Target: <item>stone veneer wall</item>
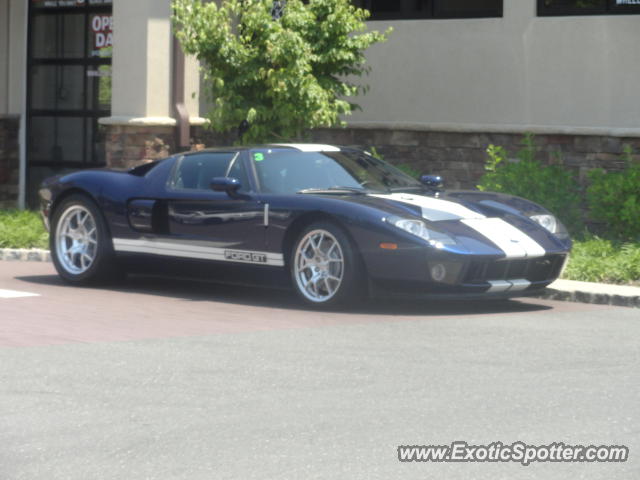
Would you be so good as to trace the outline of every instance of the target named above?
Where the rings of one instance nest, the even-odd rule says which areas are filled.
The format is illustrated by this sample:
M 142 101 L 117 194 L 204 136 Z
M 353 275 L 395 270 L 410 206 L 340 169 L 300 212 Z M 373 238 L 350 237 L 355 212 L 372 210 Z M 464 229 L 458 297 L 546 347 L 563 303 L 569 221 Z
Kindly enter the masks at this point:
M 373 147 L 388 161 L 396 165 L 406 165 L 421 173 L 441 175 L 449 188 L 473 189 L 484 172 L 487 147 L 491 144 L 505 147 L 511 156 L 515 157 L 515 153 L 522 148 L 523 134 L 447 132 L 379 129 L 348 128 L 344 129 L 319 129 L 311 132 L 309 142 L 354 146 L 365 149 Z M 564 165 L 573 171 L 584 185 L 587 171 L 600 167 L 610 171 L 625 168 L 620 156 L 626 143 L 640 153 L 640 138 L 624 138 L 604 136 L 540 134 L 535 136 L 535 144 L 539 148 L 538 159 L 544 162 L 553 162 L 559 151 L 564 161 Z M 205 146 L 227 145 L 233 141 L 233 136 L 223 136 L 198 128 L 193 131 Z
M 105 139 L 106 159 L 107 166 L 111 168 L 124 169 L 133 167 L 149 161 L 166 157 L 175 151 L 175 128 L 170 126 L 159 126 L 105 125 Z
M 356 146 L 367 150 L 373 147 L 387 160 L 396 165 L 406 165 L 416 171 L 423 173 L 440 174 L 445 180 L 445 185 L 451 188 L 473 189 L 484 172 L 487 145 L 493 144 L 505 147 L 512 157 L 521 147 L 523 134 L 444 132 L 408 130 L 348 128 L 344 129 L 319 129 L 311 132 L 309 142 Z M 535 142 L 539 149 L 538 158 L 544 162 L 554 162 L 557 152 L 561 153 L 565 166 L 573 170 L 584 185 L 588 170 L 600 167 L 610 171 L 624 168 L 621 154 L 626 143 L 640 152 L 640 138 L 624 138 L 604 136 L 540 134 L 535 136 Z M 151 160 L 165 157 L 175 152 L 175 127 L 109 126 L 107 137 L 107 165 L 116 168 L 126 168 Z M 231 145 L 236 138 L 235 133 L 221 135 L 199 127 L 192 127 L 192 146 L 202 145 L 206 147 Z
M 105 135 L 106 163 L 109 168 L 123 169 L 131 168 L 150 161 L 164 158 L 176 152 L 176 128 L 171 126 L 106 125 L 105 126 Z M 205 130 L 201 127 L 191 127 L 191 151 L 211 146 L 232 145 L 235 139 L 234 135 L 219 135 Z
M 18 204 L 19 188 L 19 117 L 15 116 L 0 116 L 0 208 L 16 208 Z
M 124 169 L 134 167 L 147 162 L 166 157 L 176 152 L 176 128 L 171 126 L 109 125 L 105 125 L 105 135 L 106 163 L 109 168 Z M 232 145 L 235 139 L 234 135 L 220 135 L 206 130 L 201 127 L 191 127 L 191 149 L 195 150 L 213 146 Z
M 443 177 L 446 185 L 452 188 L 474 188 L 480 178 L 484 173 L 484 166 L 487 158 L 486 149 L 491 144 L 505 147 L 511 157 L 515 157 L 516 152 L 521 149 L 524 134 L 446 132 L 372 129 L 355 129 L 337 130 L 327 129 L 314 132 L 312 136 L 313 141 L 346 145 L 356 145 L 366 149 L 372 146 L 387 160 L 396 165 L 404 164 L 421 173 L 437 174 Z M 545 163 L 555 162 L 559 152 L 565 166 L 573 171 L 584 185 L 586 178 L 586 173 L 593 168 L 603 168 L 607 170 L 620 170 L 626 165 L 620 158 L 626 143 L 640 153 L 640 138 L 622 138 L 607 136 L 540 134 L 535 136 L 535 144 L 538 148 L 537 159 Z

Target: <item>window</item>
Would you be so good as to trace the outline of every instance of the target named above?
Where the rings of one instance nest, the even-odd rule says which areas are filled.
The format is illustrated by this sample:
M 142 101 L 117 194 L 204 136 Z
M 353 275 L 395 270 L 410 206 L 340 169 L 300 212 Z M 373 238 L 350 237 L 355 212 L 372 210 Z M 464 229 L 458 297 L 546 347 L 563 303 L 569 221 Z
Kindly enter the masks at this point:
M 503 0 L 434 0 L 434 18 L 459 18 L 482 17 L 502 17 L 503 4 Z
M 636 14 L 640 13 L 640 0 L 538 0 L 538 16 L 591 15 L 624 14 Z
M 503 0 L 353 0 L 356 5 L 371 12 L 370 20 L 411 19 L 420 19 L 435 18 L 439 19 L 456 18 L 502 17 L 503 7 Z
M 251 151 L 260 189 L 263 193 L 280 194 L 293 194 L 305 190 L 322 189 L 353 189 L 364 192 L 369 191 L 388 192 L 395 188 L 403 188 L 420 187 L 420 183 L 388 164 L 362 152 L 356 151 L 324 152 L 302 152 L 291 149 L 257 149 Z
M 232 177 L 238 179 L 242 185 L 241 191 L 249 191 L 248 177 L 240 156 L 235 152 L 207 152 L 183 156 L 179 161 L 170 184 L 171 188 L 176 189 L 201 190 L 210 190 L 210 186 L 211 180 L 215 177 Z
M 29 4 L 27 100 L 27 164 L 28 200 L 30 204 L 37 202 L 37 187 L 44 176 L 85 168 L 105 165 L 104 130 L 98 123 L 99 118 L 109 116 L 111 107 L 111 61 L 113 36 L 111 0 L 30 0 Z

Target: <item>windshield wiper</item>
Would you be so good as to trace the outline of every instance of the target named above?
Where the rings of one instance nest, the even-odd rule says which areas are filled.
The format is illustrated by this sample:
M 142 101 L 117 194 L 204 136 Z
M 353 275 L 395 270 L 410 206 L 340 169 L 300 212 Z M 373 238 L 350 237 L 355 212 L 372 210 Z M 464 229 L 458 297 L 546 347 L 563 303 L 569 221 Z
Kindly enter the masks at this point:
M 321 188 L 310 188 L 301 190 L 296 193 L 301 194 L 327 193 L 346 193 L 363 195 L 367 193 L 367 190 L 363 188 L 350 187 L 344 186 L 331 186 L 333 187 Z

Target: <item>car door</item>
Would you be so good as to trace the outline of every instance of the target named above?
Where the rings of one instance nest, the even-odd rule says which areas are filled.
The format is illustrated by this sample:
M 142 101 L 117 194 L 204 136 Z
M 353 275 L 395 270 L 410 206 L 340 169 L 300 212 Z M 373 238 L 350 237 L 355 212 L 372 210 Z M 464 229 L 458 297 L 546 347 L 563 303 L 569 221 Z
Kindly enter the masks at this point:
M 260 264 L 280 264 L 279 260 L 264 252 L 265 230 L 265 207 L 256 196 L 253 182 L 249 176 L 245 151 L 210 151 L 187 154 L 177 161 L 167 185 L 166 207 L 169 248 L 175 248 L 177 256 L 206 259 L 230 262 Z M 241 184 L 238 194 L 232 197 L 226 192 L 219 192 L 211 190 L 211 180 L 216 177 L 229 177 L 238 179 Z

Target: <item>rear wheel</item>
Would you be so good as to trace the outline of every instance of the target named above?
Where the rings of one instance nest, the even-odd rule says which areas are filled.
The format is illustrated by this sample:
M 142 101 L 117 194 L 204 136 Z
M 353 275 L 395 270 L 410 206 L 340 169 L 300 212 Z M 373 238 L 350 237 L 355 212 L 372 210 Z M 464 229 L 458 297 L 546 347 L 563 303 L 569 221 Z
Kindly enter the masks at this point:
M 63 201 L 53 214 L 50 241 L 50 246 L 53 263 L 60 276 L 71 283 L 86 283 L 109 280 L 114 277 L 117 272 L 115 264 L 112 244 L 105 221 L 94 202 L 84 195 L 74 194 Z
M 361 270 L 359 259 L 348 238 L 339 227 L 327 222 L 319 222 L 311 225 L 302 232 L 295 243 L 290 261 L 290 267 L 294 287 L 298 295 L 308 304 L 320 307 L 328 307 L 360 299 L 362 290 L 360 286 L 363 281 L 360 274 Z

